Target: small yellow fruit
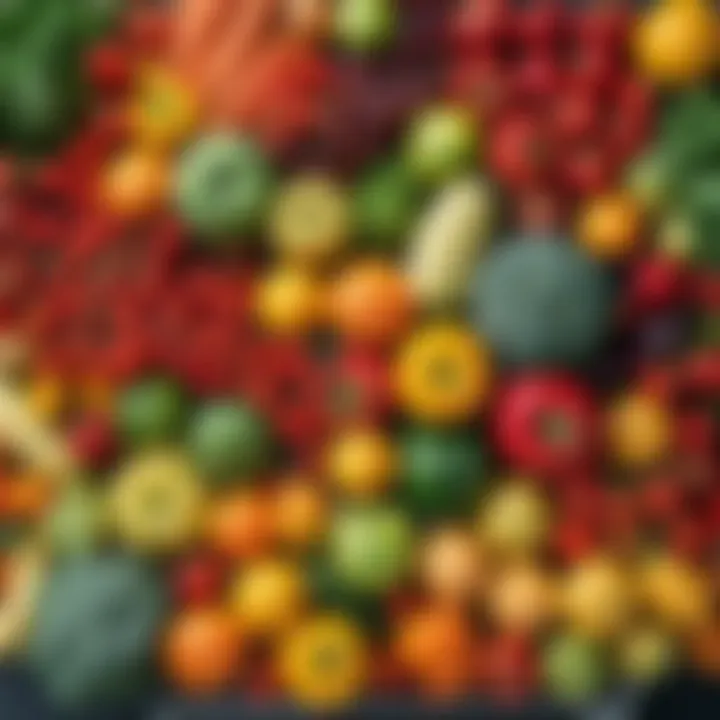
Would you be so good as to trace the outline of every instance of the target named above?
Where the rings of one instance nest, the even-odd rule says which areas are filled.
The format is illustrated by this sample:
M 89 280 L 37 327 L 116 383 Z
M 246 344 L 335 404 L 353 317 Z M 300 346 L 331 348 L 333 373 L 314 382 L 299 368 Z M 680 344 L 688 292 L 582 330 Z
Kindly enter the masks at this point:
M 682 86 L 701 80 L 708 75 L 717 61 L 718 49 L 718 20 L 711 3 L 704 0 L 661 0 L 646 13 L 639 23 L 635 40 L 636 59 L 640 70 L 652 81 L 664 86 Z
M 578 234 L 580 242 L 590 254 L 603 260 L 616 260 L 625 257 L 635 249 L 640 238 L 642 215 L 639 207 L 631 196 L 621 193 L 610 193 L 590 199 L 580 215 Z
M 622 398 L 611 407 L 608 422 L 608 437 L 611 451 L 619 462 L 630 467 L 642 467 L 661 460 L 670 448 L 672 440 L 672 422 L 668 410 L 650 395 L 632 394 Z
M 281 266 L 270 271 L 258 288 L 256 298 L 256 310 L 259 321 L 265 328 L 279 334 L 303 334 L 314 328 L 321 314 L 322 304 L 322 293 L 317 281 L 306 271 L 297 267 L 285 267 Z
M 279 560 L 264 560 L 251 565 L 239 574 L 231 589 L 231 606 L 241 625 L 249 634 L 274 635 L 288 630 L 300 617 L 306 603 L 308 593 L 304 577 L 298 568 L 293 564 Z
M 335 485 L 345 494 L 359 498 L 375 497 L 386 489 L 392 480 L 396 465 L 395 452 L 389 440 L 382 434 L 370 429 L 357 429 L 348 432 L 338 438 L 330 450 L 328 461 L 328 472 Z

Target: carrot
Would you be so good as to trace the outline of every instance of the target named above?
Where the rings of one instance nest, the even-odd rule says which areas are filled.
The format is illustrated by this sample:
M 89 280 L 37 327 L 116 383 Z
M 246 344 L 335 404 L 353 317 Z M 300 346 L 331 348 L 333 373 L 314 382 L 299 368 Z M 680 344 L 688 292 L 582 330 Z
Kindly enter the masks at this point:
M 256 53 L 270 34 L 277 9 L 277 0 L 244 0 L 243 4 L 237 8 L 235 13 L 225 29 L 216 48 L 211 51 L 212 58 L 207 68 L 205 83 L 206 90 L 216 97 L 224 97 L 233 80 L 244 73 L 251 57 Z
M 234 12 L 238 4 L 238 0 L 179 0 L 175 14 L 171 42 L 172 62 L 181 72 L 195 74 L 200 70 L 195 61 L 200 60 L 202 64 L 204 51 L 213 44 L 213 36 L 222 28 L 229 13 Z

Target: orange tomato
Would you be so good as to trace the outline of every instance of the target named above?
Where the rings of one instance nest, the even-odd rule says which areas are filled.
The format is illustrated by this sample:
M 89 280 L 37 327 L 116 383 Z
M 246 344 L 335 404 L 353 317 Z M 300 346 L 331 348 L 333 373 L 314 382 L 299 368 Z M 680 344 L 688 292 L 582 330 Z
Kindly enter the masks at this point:
M 394 644 L 396 657 L 408 674 L 430 695 L 448 696 L 458 694 L 467 688 L 471 673 L 471 659 L 473 643 L 471 627 L 466 617 L 460 612 L 445 606 L 438 605 L 421 610 L 401 620 Z
M 240 664 L 243 642 L 238 626 L 230 614 L 220 608 L 193 609 L 174 618 L 166 635 L 162 650 L 163 664 L 166 674 L 173 684 L 184 691 L 196 694 L 217 691 L 231 681 Z
M 378 260 L 367 260 L 351 266 L 344 271 L 336 281 L 330 294 L 331 313 L 338 329 L 348 340 L 371 344 L 385 344 L 398 339 L 407 330 L 413 315 L 413 302 L 407 282 L 391 263 Z
M 170 170 L 168 160 L 161 155 L 151 151 L 135 149 L 131 149 L 126 151 L 110 163 L 104 174 L 100 193 L 104 206 L 110 213 L 123 217 L 135 218 L 144 216 L 160 208 L 166 197 L 169 181 Z
M 287 479 L 280 484 L 275 497 L 275 517 L 276 529 L 279 541 L 293 547 L 300 548 L 306 548 L 311 546 L 321 539 L 325 530 L 327 518 L 327 511 L 325 499 L 318 488 L 314 486 L 310 480 L 299 477 Z
M 590 199 L 581 213 L 579 222 L 578 235 L 580 242 L 590 254 L 603 260 L 614 260 L 623 258 L 634 250 L 640 237 L 642 220 L 640 209 L 636 202 L 630 195 L 622 193 L 610 193 Z
M 272 497 L 256 490 L 244 489 L 217 498 L 211 505 L 205 524 L 205 535 L 208 543 L 212 549 L 222 556 L 232 560 L 245 560 L 263 555 L 271 549 L 275 540 L 275 514 Z

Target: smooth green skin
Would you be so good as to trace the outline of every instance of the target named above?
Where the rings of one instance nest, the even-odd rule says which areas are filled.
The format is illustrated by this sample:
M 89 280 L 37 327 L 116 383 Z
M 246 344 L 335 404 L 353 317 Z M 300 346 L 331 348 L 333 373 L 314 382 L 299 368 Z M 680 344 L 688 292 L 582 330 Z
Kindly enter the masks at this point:
M 213 483 L 222 484 L 250 479 L 255 474 L 266 468 L 269 461 L 272 443 L 266 423 L 256 411 L 247 405 L 229 402 L 217 402 L 206 405 L 198 410 L 191 422 L 188 440 L 192 456 L 198 469 Z
M 178 212 L 191 229 L 197 233 L 199 241 L 222 245 L 239 241 L 237 235 L 256 229 L 266 209 L 273 187 L 272 171 L 269 162 L 257 145 L 248 139 L 227 132 L 203 136 L 182 154 L 176 176 L 175 195 Z
M 564 702 L 575 704 L 595 698 L 604 688 L 608 671 L 606 659 L 600 648 L 588 640 L 572 636 L 562 636 L 553 639 L 544 652 L 542 660 L 543 673 L 549 690 L 552 696 Z
M 370 52 L 388 45 L 392 40 L 395 34 L 397 13 L 394 0 L 338 0 L 336 5 L 334 22 L 335 36 L 339 44 L 353 51 L 362 52 Z
M 477 437 L 473 434 L 456 431 L 415 428 L 404 432 L 399 441 L 400 465 L 400 481 L 399 494 L 403 505 L 414 518 L 421 522 L 461 517 L 473 513 L 476 509 L 479 492 L 485 483 L 487 471 L 484 453 Z
M 142 381 L 128 388 L 120 395 L 116 407 L 115 423 L 122 438 L 132 446 L 144 446 L 171 441 L 181 437 L 186 427 L 189 415 L 189 402 L 182 388 L 172 380 L 164 378 L 151 378 Z
M 28 661 L 52 702 L 60 708 L 78 709 L 135 698 L 146 684 L 157 647 L 158 634 L 165 619 L 166 598 L 160 578 L 139 560 L 125 556 L 71 558 L 57 567 L 46 580 L 41 592 L 33 626 L 28 641 Z
M 355 225 L 364 247 L 383 252 L 393 252 L 404 244 L 408 230 L 417 213 L 419 202 L 419 193 L 416 184 L 403 164 L 396 161 L 383 163 L 371 169 L 360 181 L 355 191 L 354 201 Z
M 58 504 L 54 507 L 44 523 L 43 532 L 54 554 L 64 556 L 88 554 L 97 549 L 104 533 L 104 506 L 101 498 L 97 492 L 78 482 L 68 489 Z
M 14 45 L 6 49 L 2 61 L 3 68 L 0 72 L 0 96 L 2 124 L 2 139 L 14 151 L 24 154 L 43 154 L 52 150 L 61 142 L 77 123 L 83 109 L 86 94 L 82 69 L 82 47 L 77 37 L 73 19 L 62 3 L 51 3 L 34 19 L 27 30 L 16 38 Z
M 473 117 L 461 109 L 442 106 L 426 108 L 414 119 L 408 131 L 405 148 L 405 162 L 411 173 L 421 181 L 431 184 L 442 183 L 472 167 L 478 152 L 478 139 Z
M 384 632 L 387 626 L 386 608 L 382 598 L 375 595 L 358 592 L 347 586 L 337 575 L 326 558 L 316 558 L 309 564 L 308 571 L 313 602 L 314 606 L 339 612 L 353 619 L 365 629 L 374 635 L 378 635 Z
M 336 576 L 350 591 L 372 594 L 385 594 L 402 581 L 410 566 L 413 548 L 413 530 L 408 518 L 401 510 L 388 506 L 365 506 L 342 509 L 336 513 L 330 535 L 329 548 L 331 567 Z
M 613 299 L 610 282 L 603 267 L 570 242 L 562 238 L 541 238 L 529 237 L 509 240 L 495 249 L 482 263 L 471 292 L 471 314 L 473 322 L 479 333 L 488 340 L 494 351 L 506 362 L 516 365 L 539 367 L 560 367 L 578 365 L 591 357 L 603 339 L 610 323 Z

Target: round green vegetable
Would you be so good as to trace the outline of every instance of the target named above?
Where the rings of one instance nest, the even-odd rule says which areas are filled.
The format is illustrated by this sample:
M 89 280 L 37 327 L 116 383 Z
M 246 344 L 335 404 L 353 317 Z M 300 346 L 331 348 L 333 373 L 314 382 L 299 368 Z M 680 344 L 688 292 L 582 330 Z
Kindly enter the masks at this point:
M 265 422 L 255 410 L 248 405 L 217 401 L 199 409 L 191 423 L 189 438 L 190 449 L 198 469 L 214 482 L 223 483 L 246 479 L 250 476 L 264 469 L 268 463 L 271 447 L 269 432 Z
M 598 695 L 605 685 L 607 670 L 607 663 L 600 648 L 591 641 L 572 636 L 561 636 L 553 640 L 545 650 L 542 661 L 545 679 L 550 692 L 555 698 L 567 702 L 574 703 L 591 700 Z
M 73 559 L 59 567 L 50 575 L 41 593 L 34 624 L 29 640 L 28 654 L 31 665 L 53 702 L 63 707 L 75 708 L 132 698 L 145 685 L 155 650 L 155 644 L 163 619 L 165 600 L 161 583 L 153 572 L 133 558 L 120 556 Z
M 189 403 L 183 389 L 170 379 L 160 378 L 151 378 L 139 382 L 125 390 L 119 397 L 116 410 L 116 424 L 121 435 L 127 443 L 133 446 L 156 444 L 174 440 L 181 436 L 185 428 L 188 417 Z
M 464 108 L 451 106 L 434 106 L 424 110 L 412 121 L 406 143 L 405 156 L 407 165 L 411 172 L 420 180 L 432 183 L 442 183 L 472 167 L 478 152 L 478 139 L 475 121 L 472 115 Z
M 67 490 L 60 501 L 53 509 L 46 521 L 44 529 L 45 535 L 53 552 L 59 555 L 69 555 L 88 554 L 97 548 L 103 534 L 105 522 L 103 502 L 98 494 L 78 481 Z
M 612 297 L 610 285 L 603 269 L 574 245 L 560 238 L 535 238 L 529 237 L 510 241 L 500 246 L 482 265 L 472 292 L 472 316 L 479 333 L 486 337 L 494 349 L 505 361 L 520 365 L 543 366 L 561 366 L 579 363 L 591 357 L 605 335 L 611 317 Z
M 400 510 L 387 506 L 368 506 L 344 509 L 337 513 L 331 530 L 330 543 L 330 556 L 332 568 L 338 579 L 351 590 L 363 593 L 385 593 L 401 581 L 409 568 L 412 553 L 413 535 L 410 521 Z
M 469 433 L 446 430 L 416 428 L 405 432 L 399 441 L 400 461 L 400 492 L 404 507 L 419 521 L 453 518 L 474 512 L 479 491 L 486 479 L 486 465 L 483 451 L 478 438 Z
M 190 228 L 198 233 L 200 241 L 227 243 L 237 239 L 237 235 L 257 228 L 268 203 L 272 187 L 272 172 L 268 161 L 258 146 L 248 139 L 230 134 L 221 133 L 202 137 L 182 155 L 176 177 L 176 203 L 180 214 Z
M 394 0 L 337 0 L 335 11 L 335 35 L 340 44 L 354 51 L 362 52 L 371 51 L 388 45 L 395 35 L 397 11 Z
M 401 246 L 418 208 L 418 193 L 416 185 L 407 169 L 403 164 L 394 161 L 383 163 L 370 170 L 360 182 L 356 190 L 355 199 L 355 219 L 358 232 L 365 246 L 373 250 L 384 251 L 393 251 Z

